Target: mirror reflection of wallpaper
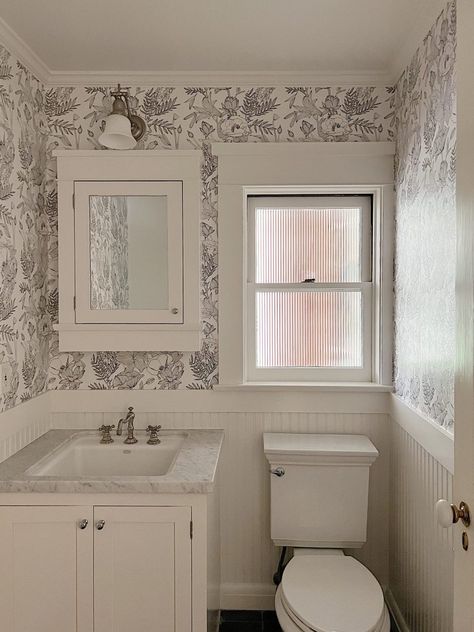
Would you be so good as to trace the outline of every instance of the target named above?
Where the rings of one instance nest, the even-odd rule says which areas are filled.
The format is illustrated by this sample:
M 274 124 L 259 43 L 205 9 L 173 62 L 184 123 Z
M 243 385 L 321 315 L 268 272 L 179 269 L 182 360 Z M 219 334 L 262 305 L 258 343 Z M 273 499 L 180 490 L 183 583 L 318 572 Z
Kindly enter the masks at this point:
M 90 250 L 91 272 L 91 294 L 90 299 L 91 309 L 127 309 L 129 305 L 128 262 L 128 217 L 127 202 L 125 196 L 90 196 L 89 200 L 90 220 Z
M 396 85 L 394 100 L 397 136 L 396 175 L 397 213 L 396 218 L 395 295 L 395 344 L 394 375 L 395 391 L 402 399 L 447 429 L 452 429 L 454 420 L 455 312 L 455 265 L 456 231 L 455 178 L 456 112 L 455 64 L 456 30 L 456 10 L 454 2 L 450 2 L 437 20 Z

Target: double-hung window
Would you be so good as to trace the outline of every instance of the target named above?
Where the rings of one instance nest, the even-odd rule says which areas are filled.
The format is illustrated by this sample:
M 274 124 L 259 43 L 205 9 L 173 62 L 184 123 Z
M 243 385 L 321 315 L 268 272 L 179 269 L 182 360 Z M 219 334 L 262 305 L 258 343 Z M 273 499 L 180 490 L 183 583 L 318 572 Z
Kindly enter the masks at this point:
M 248 197 L 247 243 L 248 247 L 246 306 L 246 373 L 248 381 L 281 382 L 368 382 L 372 381 L 373 297 L 372 246 L 372 196 L 366 195 L 297 196 Z

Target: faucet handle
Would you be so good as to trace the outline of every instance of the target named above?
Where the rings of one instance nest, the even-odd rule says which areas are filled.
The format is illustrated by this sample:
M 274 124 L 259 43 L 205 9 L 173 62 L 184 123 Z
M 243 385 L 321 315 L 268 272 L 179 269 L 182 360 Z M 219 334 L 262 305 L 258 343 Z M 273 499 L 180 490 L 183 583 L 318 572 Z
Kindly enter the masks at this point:
M 115 428 L 115 424 L 111 425 L 107 425 L 103 424 L 98 430 L 102 433 L 102 437 L 100 443 L 103 444 L 108 444 L 113 442 L 113 440 L 110 434 L 111 430 Z
M 148 444 L 152 445 L 156 445 L 160 443 L 162 443 L 161 442 L 158 436 L 158 433 L 162 427 L 161 425 L 148 425 L 146 432 L 151 434 L 147 442 Z

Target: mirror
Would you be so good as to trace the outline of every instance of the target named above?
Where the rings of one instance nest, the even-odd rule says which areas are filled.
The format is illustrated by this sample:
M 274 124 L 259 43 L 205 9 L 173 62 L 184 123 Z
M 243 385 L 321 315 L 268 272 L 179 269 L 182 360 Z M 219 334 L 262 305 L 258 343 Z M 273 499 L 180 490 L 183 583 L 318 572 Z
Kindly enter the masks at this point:
M 168 270 L 168 218 L 167 195 L 135 195 L 129 196 L 89 195 L 90 253 L 90 309 L 95 310 L 150 310 L 167 309 L 169 305 Z

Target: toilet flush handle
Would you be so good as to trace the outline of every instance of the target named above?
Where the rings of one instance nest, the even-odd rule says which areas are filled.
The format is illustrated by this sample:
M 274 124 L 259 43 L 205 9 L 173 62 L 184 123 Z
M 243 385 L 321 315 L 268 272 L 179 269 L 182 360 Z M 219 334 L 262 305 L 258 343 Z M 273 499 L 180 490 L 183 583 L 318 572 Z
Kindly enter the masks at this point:
M 279 466 L 275 468 L 270 470 L 270 473 L 278 477 L 281 477 L 285 475 L 285 470 L 283 467 Z

